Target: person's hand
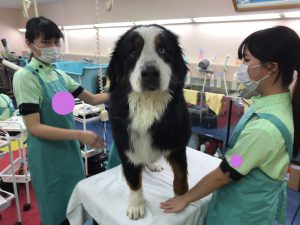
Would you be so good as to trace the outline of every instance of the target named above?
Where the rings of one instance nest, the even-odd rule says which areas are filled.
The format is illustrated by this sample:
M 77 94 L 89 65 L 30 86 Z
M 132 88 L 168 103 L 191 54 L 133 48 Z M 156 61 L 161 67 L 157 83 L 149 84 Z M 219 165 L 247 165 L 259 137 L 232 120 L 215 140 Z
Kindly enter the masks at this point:
M 181 196 L 177 196 L 166 201 L 160 203 L 160 207 L 162 210 L 163 208 L 165 213 L 172 213 L 181 211 L 186 208 L 189 204 L 184 198 L 181 194 Z
M 81 131 L 79 135 L 79 141 L 83 144 L 89 146 L 93 148 L 100 148 L 104 146 L 103 140 L 102 142 L 99 137 L 95 132 L 89 131 Z

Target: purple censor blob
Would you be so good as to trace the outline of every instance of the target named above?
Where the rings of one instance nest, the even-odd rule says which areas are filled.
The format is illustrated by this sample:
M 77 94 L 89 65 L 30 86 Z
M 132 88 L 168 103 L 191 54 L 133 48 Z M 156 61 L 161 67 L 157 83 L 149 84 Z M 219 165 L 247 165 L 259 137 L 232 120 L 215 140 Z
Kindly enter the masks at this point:
M 66 115 L 72 112 L 74 108 L 75 104 L 75 101 L 73 95 L 68 92 L 59 92 L 55 94 L 52 99 L 52 107 L 54 111 L 58 114 L 62 115 Z
M 242 165 L 244 160 L 243 159 L 240 155 L 236 154 L 234 155 L 232 155 L 231 158 L 230 163 L 233 167 L 237 168 L 241 166 Z

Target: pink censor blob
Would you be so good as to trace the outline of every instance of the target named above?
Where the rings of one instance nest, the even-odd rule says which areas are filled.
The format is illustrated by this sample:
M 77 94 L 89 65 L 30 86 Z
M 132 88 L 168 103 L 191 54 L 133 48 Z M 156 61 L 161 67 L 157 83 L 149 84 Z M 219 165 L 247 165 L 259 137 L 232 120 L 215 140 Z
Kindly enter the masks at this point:
M 242 165 L 244 160 L 243 159 L 240 155 L 236 154 L 234 155 L 232 155 L 231 158 L 230 163 L 233 167 L 237 168 L 241 166 Z
M 66 115 L 72 112 L 74 108 L 75 104 L 75 101 L 73 95 L 68 92 L 59 92 L 55 94 L 52 99 L 52 107 L 54 111 L 58 114 L 62 115 Z

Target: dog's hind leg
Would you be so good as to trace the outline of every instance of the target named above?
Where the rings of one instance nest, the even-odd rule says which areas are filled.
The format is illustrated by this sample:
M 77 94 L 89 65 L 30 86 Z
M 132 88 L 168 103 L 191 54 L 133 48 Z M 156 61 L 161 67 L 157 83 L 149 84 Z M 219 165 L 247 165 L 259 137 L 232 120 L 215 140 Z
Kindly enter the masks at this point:
M 129 185 L 130 191 L 129 202 L 127 210 L 127 216 L 131 219 L 138 219 L 144 217 L 145 212 L 144 199 L 142 188 L 142 166 L 133 166 L 135 165 L 128 163 L 124 163 L 126 164 L 123 164 L 124 175 L 127 181 L 128 187 Z
M 176 195 L 180 195 L 185 193 L 188 189 L 187 173 L 187 161 L 185 149 L 179 150 L 173 152 L 166 158 L 170 165 L 171 165 L 174 175 L 173 186 L 174 192 Z

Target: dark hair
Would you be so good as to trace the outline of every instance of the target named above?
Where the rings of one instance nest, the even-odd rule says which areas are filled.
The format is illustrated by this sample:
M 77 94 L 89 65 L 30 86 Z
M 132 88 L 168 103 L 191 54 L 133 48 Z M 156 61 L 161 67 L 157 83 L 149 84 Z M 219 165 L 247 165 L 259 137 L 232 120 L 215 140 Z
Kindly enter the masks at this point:
M 41 36 L 45 39 L 58 38 L 64 38 L 64 36 L 62 32 L 54 22 L 44 17 L 40 16 L 41 17 L 34 17 L 27 21 L 26 25 L 26 29 L 25 38 L 31 43 L 37 38 Z
M 278 63 L 279 71 L 277 79 L 281 78 L 284 87 L 288 87 L 293 80 L 294 71 L 297 71 L 297 79 L 293 90 L 292 101 L 293 108 L 294 130 L 294 146 L 293 155 L 296 156 L 300 151 L 300 85 L 299 81 L 300 71 L 300 39 L 297 33 L 293 30 L 287 27 L 283 26 L 278 26 L 266 29 L 255 32 L 248 36 L 241 44 L 238 50 L 238 55 L 239 59 L 243 59 L 244 55 L 245 49 L 248 49 L 253 56 L 258 59 L 263 63 L 272 62 Z

